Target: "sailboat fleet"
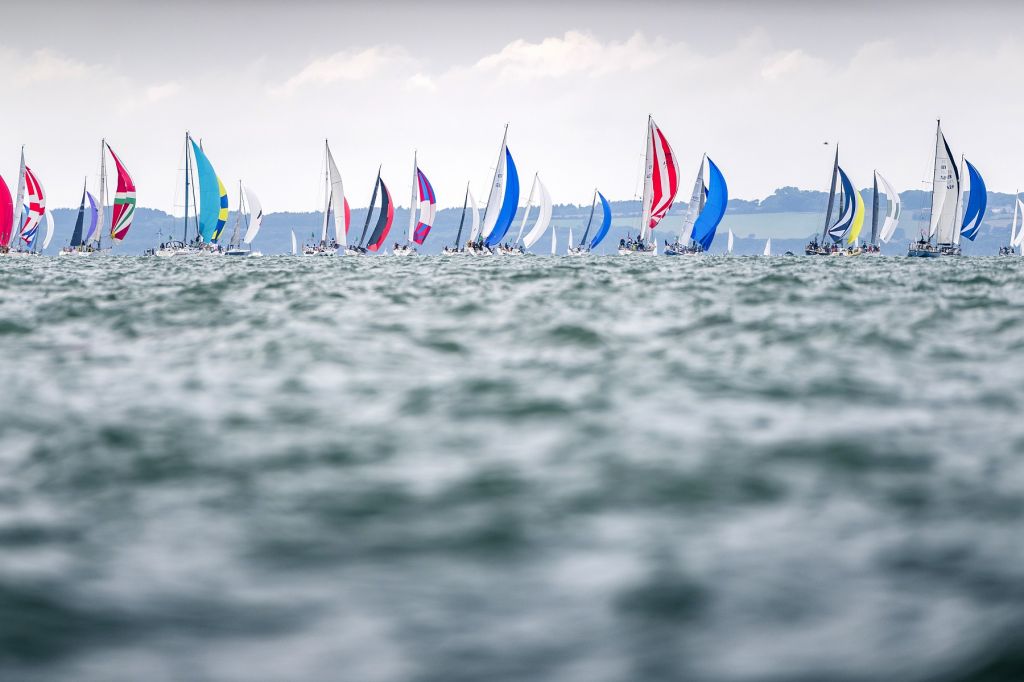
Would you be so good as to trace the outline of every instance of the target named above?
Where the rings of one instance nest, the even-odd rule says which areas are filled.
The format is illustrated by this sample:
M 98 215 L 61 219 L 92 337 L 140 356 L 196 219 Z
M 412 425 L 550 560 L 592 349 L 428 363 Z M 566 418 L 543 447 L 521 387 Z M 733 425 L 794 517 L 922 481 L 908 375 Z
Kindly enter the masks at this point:
M 506 124 L 486 202 L 481 210 L 467 182 L 455 241 L 441 250 L 443 256 L 520 256 L 539 243 L 550 228 L 551 254 L 559 253 L 551 194 L 539 171 L 534 173 L 524 207 L 520 208 L 520 174 L 508 144 L 509 128 Z M 252 245 L 260 231 L 265 213 L 255 192 L 239 180 L 234 226 L 225 244 L 222 240 L 229 215 L 229 194 L 201 142 L 186 131 L 184 139 L 184 212 L 180 239 L 171 237 L 145 253 L 155 256 L 209 255 L 252 258 L 261 255 Z M 870 234 L 863 237 L 867 212 L 864 197 L 840 162 L 839 148 L 836 144 L 822 229 L 805 247 L 806 256 L 876 256 L 893 237 L 901 217 L 901 200 L 893 186 L 877 169 L 873 171 Z M 961 255 L 962 239 L 975 240 L 987 210 L 987 190 L 980 171 L 962 155 L 957 162 L 939 124 L 936 131 L 928 226 L 908 248 L 907 257 L 929 258 Z M 395 204 L 379 167 L 359 239 L 351 232 L 351 212 L 341 175 L 328 141 L 324 141 L 321 230 L 302 245 L 291 230 L 291 254 L 310 256 L 363 256 L 387 251 L 386 243 L 395 219 Z M 106 140 L 101 141 L 100 170 L 93 192 L 84 180 L 73 233 L 58 255 L 76 257 L 107 253 L 127 236 L 136 212 L 136 187 L 128 170 Z M 653 231 L 663 224 L 677 198 L 681 179 L 679 158 L 653 117 L 648 117 L 645 132 L 643 178 L 639 224 L 618 242 L 617 253 L 624 256 L 657 255 L 660 250 Z M 15 194 L 0 176 L 0 257 L 39 255 L 53 237 L 53 218 L 47 207 L 47 194 L 39 177 L 28 164 L 22 148 Z M 672 242 L 664 238 L 662 252 L 669 257 L 708 254 L 729 204 L 728 186 L 723 172 L 707 154 L 702 155 L 687 206 Z M 413 257 L 429 237 L 437 216 L 437 196 L 414 151 L 407 231 L 391 248 L 392 256 Z M 580 257 L 593 253 L 603 242 L 612 228 L 612 209 L 606 198 L 596 187 L 578 244 L 569 225 L 565 255 Z M 1024 202 L 1017 195 L 1008 242 L 998 250 L 1000 255 L 1017 255 L 1024 244 Z M 109 201 L 107 168 L 108 154 L 118 177 L 113 202 Z M 732 255 L 735 237 L 728 229 L 725 254 Z M 511 227 L 522 211 L 515 237 L 510 239 Z M 771 255 L 770 238 L 764 245 L 763 256 Z

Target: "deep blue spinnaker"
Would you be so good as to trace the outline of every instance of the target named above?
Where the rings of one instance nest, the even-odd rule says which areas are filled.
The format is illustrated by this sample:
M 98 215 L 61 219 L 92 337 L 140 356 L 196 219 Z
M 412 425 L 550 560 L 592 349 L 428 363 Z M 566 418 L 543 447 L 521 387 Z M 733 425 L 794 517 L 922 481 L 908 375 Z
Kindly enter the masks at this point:
M 589 246 L 590 250 L 594 250 L 602 241 L 606 237 L 611 225 L 611 210 L 608 202 L 604 195 L 598 192 L 598 196 L 602 204 L 603 216 L 601 225 L 594 237 Z
M 976 238 L 987 207 L 987 190 L 983 178 L 975 167 L 965 159 L 969 174 L 970 184 L 969 197 L 961 229 L 961 236 L 972 241 Z
M 693 225 L 693 240 L 699 243 L 705 251 L 709 250 L 713 241 L 718 226 L 724 216 L 728 201 L 728 189 L 723 175 L 717 166 L 709 157 L 708 163 L 710 182 L 706 190 L 707 201 L 704 208 Z
M 520 189 L 518 175 L 511 153 L 506 146 L 506 171 L 507 177 L 504 197 L 501 210 L 495 225 L 486 241 L 487 247 L 493 247 L 501 243 L 513 221 L 517 210 Z

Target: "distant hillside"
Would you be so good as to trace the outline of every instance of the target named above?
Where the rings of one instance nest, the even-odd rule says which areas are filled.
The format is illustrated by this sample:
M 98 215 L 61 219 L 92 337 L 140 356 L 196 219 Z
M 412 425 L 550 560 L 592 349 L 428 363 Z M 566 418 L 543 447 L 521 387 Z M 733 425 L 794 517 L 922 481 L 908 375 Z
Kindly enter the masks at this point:
M 728 228 L 745 240 L 758 241 L 770 236 L 779 248 L 795 250 L 796 246 L 782 248 L 783 240 L 791 240 L 797 245 L 821 230 L 827 199 L 825 192 L 782 187 L 763 200 L 731 199 L 719 233 L 722 238 Z M 294 230 L 300 242 L 319 234 L 323 214 L 283 212 L 267 214 L 255 247 L 268 254 L 287 252 L 290 248 L 290 231 Z M 138 254 L 166 239 L 181 238 L 184 228 L 183 220 L 156 209 L 139 208 L 129 237 L 117 248 L 120 254 Z M 989 193 L 988 212 L 977 242 L 965 245 L 966 253 L 994 253 L 1005 240 L 1013 210 L 1013 194 Z M 927 224 L 930 193 L 919 190 L 902 192 L 903 218 L 893 242 L 903 244 Z M 620 238 L 636 233 L 640 208 L 639 200 L 612 201 L 613 228 L 604 246 L 610 253 Z M 559 242 L 564 245 L 570 226 L 578 242 L 590 211 L 590 205 L 559 204 L 554 207 L 553 223 L 559 231 Z M 423 252 L 432 253 L 454 241 L 461 215 L 461 208 L 439 210 L 434 229 Z M 77 210 L 57 208 L 54 212 L 56 232 L 48 252 L 55 253 L 70 240 Z M 658 230 L 660 238 L 672 240 L 680 227 L 687 203 L 677 202 Z M 395 220 L 390 242 L 403 240 L 409 211 L 400 208 L 395 211 Z M 352 210 L 351 236 L 358 239 L 366 218 L 366 208 Z M 870 188 L 863 191 L 868 210 L 865 229 L 869 230 L 871 219 L 871 192 Z M 230 236 L 235 217 L 232 213 L 224 234 Z M 546 240 L 535 249 L 545 253 L 550 247 Z M 515 237 L 519 224 L 515 222 L 509 238 Z M 714 250 L 721 248 L 717 237 Z

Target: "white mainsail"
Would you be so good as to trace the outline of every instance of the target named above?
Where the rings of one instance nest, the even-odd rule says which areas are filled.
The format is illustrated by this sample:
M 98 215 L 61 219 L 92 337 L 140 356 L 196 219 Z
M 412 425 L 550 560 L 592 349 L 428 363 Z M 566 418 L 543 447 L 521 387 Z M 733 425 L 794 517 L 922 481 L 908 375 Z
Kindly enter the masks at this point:
M 734 244 L 734 237 L 733 233 L 731 229 L 728 230 L 727 245 L 727 253 L 732 255 Z
M 898 223 L 901 212 L 901 201 L 899 195 L 894 189 L 892 185 L 880 174 L 876 170 L 876 175 L 883 185 L 883 190 L 888 200 L 888 209 L 886 214 L 884 223 L 878 236 L 883 243 L 888 243 L 892 237 Z
M 291 232 L 291 255 L 297 255 L 297 241 L 296 236 L 293 229 Z
M 101 158 L 99 184 L 97 199 L 97 228 L 91 236 L 90 241 L 100 241 L 104 227 L 105 208 L 107 197 L 106 182 L 107 182 L 105 161 L 106 157 L 106 143 L 104 138 L 101 142 Z
M 407 238 L 407 242 L 411 244 L 413 240 L 416 223 L 418 204 L 418 173 L 417 154 L 414 149 L 414 159 L 412 177 L 412 183 L 409 213 L 409 222 Z
M 1016 198 L 1014 226 L 1016 226 L 1016 230 L 1013 234 L 1012 246 L 1021 246 L 1024 241 L 1024 225 L 1018 224 L 1018 215 L 1024 216 L 1024 203 L 1018 198 Z
M 538 216 L 536 222 L 531 230 L 526 236 L 523 241 L 526 248 L 532 247 L 542 236 L 547 229 L 551 221 L 553 208 L 551 198 L 544 184 L 536 176 L 536 182 L 540 195 L 540 203 Z
M 573 245 L 574 242 L 572 228 L 573 227 L 569 226 L 568 231 L 568 236 L 567 249 L 571 249 Z
M 953 244 L 959 231 L 957 221 L 960 188 L 960 184 L 956 169 L 955 161 L 943 135 L 940 123 L 937 127 L 931 210 L 931 217 L 928 236 L 930 240 L 934 235 L 938 244 Z
M 261 227 L 263 216 L 263 212 L 261 204 L 258 198 L 248 186 L 243 188 L 249 210 L 249 219 L 247 229 L 243 239 L 244 243 L 251 244 L 257 235 Z
M 500 213 L 505 192 L 506 176 L 506 152 L 508 128 L 506 124 L 505 134 L 501 145 L 492 187 L 485 210 L 482 238 L 487 239 L 495 226 Z
M 328 144 L 327 149 L 327 160 L 329 168 L 330 184 L 330 201 L 335 221 L 335 240 L 341 248 L 347 247 L 347 231 L 348 227 L 345 206 L 345 198 L 343 182 Z
M 25 176 L 26 166 L 24 150 L 24 146 L 22 146 L 16 198 L 13 207 L 13 226 L 8 245 L 12 249 L 20 235 L 23 222 L 22 214 L 26 187 Z
M 476 201 L 471 190 L 468 190 L 468 198 L 471 210 L 472 226 L 469 241 L 471 243 L 476 241 L 480 235 L 480 217 Z
M 691 238 L 693 227 L 700 213 L 702 201 L 704 193 L 704 158 L 702 157 L 700 168 L 696 179 L 694 185 L 690 200 L 681 228 L 679 240 L 681 244 L 686 244 Z
M 557 255 L 557 241 L 556 236 L 557 230 L 553 228 L 551 234 L 551 255 Z
M 764 257 L 765 256 L 771 256 L 771 238 L 768 238 L 765 245 L 763 252 Z

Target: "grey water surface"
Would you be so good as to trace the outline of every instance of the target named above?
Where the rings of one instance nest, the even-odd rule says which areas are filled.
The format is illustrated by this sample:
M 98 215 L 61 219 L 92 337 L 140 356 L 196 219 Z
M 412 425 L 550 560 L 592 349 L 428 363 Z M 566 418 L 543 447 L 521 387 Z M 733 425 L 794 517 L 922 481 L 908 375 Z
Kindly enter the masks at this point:
M 175 680 L 530 681 L 1022 680 L 1024 667 L 1024 262 L 1017 259 L 597 258 L 184 258 L 4 259 L 0 272 L 0 680 Z

